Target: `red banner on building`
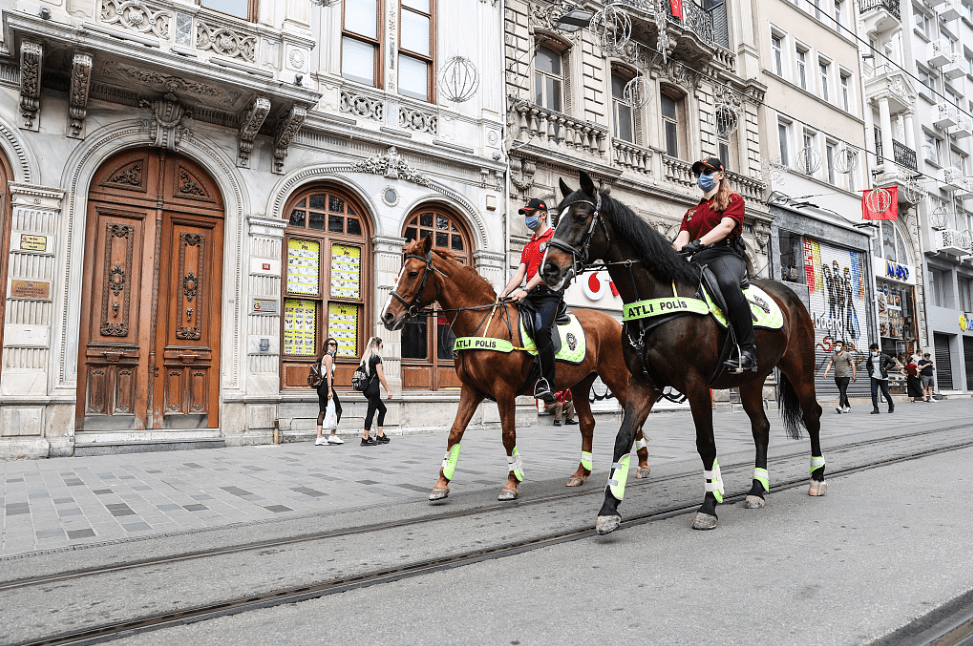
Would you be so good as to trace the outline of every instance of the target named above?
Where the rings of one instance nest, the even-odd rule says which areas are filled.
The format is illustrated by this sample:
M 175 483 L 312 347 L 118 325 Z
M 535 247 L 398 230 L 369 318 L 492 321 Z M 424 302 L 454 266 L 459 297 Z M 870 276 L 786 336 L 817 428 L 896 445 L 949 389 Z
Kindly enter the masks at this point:
M 680 20 L 684 19 L 682 5 L 682 0 L 670 0 L 671 8 L 672 15 Z
M 898 204 L 897 187 L 893 186 L 862 191 L 862 209 L 863 219 L 868 220 L 897 220 L 897 208 Z

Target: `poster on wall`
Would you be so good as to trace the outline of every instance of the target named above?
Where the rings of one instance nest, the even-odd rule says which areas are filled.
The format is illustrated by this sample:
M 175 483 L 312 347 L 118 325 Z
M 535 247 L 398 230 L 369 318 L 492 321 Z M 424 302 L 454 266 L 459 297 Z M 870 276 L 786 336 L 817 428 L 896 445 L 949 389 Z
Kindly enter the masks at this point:
M 315 301 L 296 299 L 285 299 L 283 316 L 284 320 L 284 354 L 294 356 L 317 356 L 317 350 L 315 346 L 317 325 Z
M 331 288 L 331 297 L 361 299 L 361 247 L 333 244 L 331 250 L 331 274 L 330 278 Z
M 849 391 L 858 394 L 869 392 L 869 382 L 863 370 L 871 341 L 868 331 L 868 301 L 871 297 L 871 289 L 866 290 L 867 277 L 865 270 L 867 259 L 866 253 L 834 247 L 805 237 L 803 244 L 804 256 L 804 269 L 810 297 L 810 312 L 815 332 L 816 372 L 816 387 L 819 393 L 834 395 L 838 392 L 830 372 L 827 381 L 820 378 L 832 355 L 835 341 L 842 341 L 854 356 L 859 374 L 858 382 L 850 384 Z
M 328 336 L 337 340 L 338 344 L 338 356 L 345 357 L 358 357 L 358 338 L 360 306 L 351 304 L 330 303 L 328 314 Z
M 289 239 L 288 244 L 287 269 L 287 292 L 296 294 L 319 295 L 320 250 L 320 242 L 296 239 Z

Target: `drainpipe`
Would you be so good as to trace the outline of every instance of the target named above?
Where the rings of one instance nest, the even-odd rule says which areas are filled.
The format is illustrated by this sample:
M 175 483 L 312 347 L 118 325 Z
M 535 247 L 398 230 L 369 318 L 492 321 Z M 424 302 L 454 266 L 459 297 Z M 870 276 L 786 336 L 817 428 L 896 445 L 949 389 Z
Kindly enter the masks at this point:
M 510 244 L 511 234 L 509 213 L 510 209 L 511 180 L 510 175 L 510 159 L 507 147 L 507 138 L 509 134 L 509 127 L 507 123 L 509 116 L 508 96 L 506 84 L 505 16 L 506 0 L 501 0 L 500 47 L 501 98 L 504 104 L 503 140 L 503 157 L 505 165 L 504 200 L 503 216 L 504 220 L 504 263 L 502 286 L 510 279 L 509 273 L 511 265 L 510 250 Z

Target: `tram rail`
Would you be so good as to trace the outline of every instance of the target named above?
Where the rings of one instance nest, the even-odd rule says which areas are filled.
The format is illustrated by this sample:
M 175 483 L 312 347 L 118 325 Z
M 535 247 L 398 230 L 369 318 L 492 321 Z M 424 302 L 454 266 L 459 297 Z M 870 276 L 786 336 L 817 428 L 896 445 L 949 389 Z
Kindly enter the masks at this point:
M 498 559 L 564 543 L 598 536 L 591 526 L 564 530 L 528 540 L 522 540 L 464 552 L 447 557 L 422 560 L 396 567 L 290 587 L 270 592 L 243 596 L 130 619 L 111 622 L 23 642 L 23 646 L 84 646 L 153 631 L 286 604 L 291 604 L 366 587 L 384 584 L 489 560 Z M 0 587 L 0 592 L 77 578 L 258 549 L 434 522 L 589 495 L 601 495 L 602 490 L 593 488 L 583 492 L 573 492 L 531 500 L 519 501 L 400 521 L 238 546 L 74 572 L 7 583 Z M 935 455 L 973 447 L 973 439 L 863 463 L 841 469 L 829 470 L 828 477 L 832 479 L 912 461 Z M 691 504 L 672 505 L 647 513 L 633 515 L 622 522 L 620 530 L 695 513 L 699 502 Z M 962 644 L 969 636 L 966 630 L 956 630 L 956 622 L 940 622 L 945 628 L 937 633 L 934 626 L 925 630 L 920 641 L 911 641 L 917 646 Z M 833 446 L 830 451 L 885 444 L 892 441 L 968 428 L 965 424 L 888 438 L 881 438 Z M 807 486 L 807 476 L 779 482 L 773 487 L 774 492 Z M 691 472 L 647 480 L 644 484 L 698 477 L 698 472 Z M 745 489 L 725 496 L 725 505 L 742 501 L 746 496 Z M 804 451 L 773 459 L 779 461 L 804 456 Z M 729 468 L 749 467 L 750 462 Z

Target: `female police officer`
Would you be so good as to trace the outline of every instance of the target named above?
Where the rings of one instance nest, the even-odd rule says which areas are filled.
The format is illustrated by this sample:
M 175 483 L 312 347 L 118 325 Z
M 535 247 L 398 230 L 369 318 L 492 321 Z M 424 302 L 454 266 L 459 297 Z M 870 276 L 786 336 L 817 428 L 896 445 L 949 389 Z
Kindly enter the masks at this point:
M 693 163 L 692 170 L 698 177 L 697 184 L 704 194 L 699 204 L 686 212 L 673 247 L 700 265 L 707 265 L 716 277 L 728 308 L 727 317 L 733 327 L 740 350 L 740 356 L 731 356 L 724 365 L 732 372 L 756 371 L 755 338 L 750 309 L 741 289 L 741 283 L 746 276 L 745 248 L 741 237 L 745 208 L 744 200 L 739 194 L 731 193 L 722 161 L 715 156 Z

